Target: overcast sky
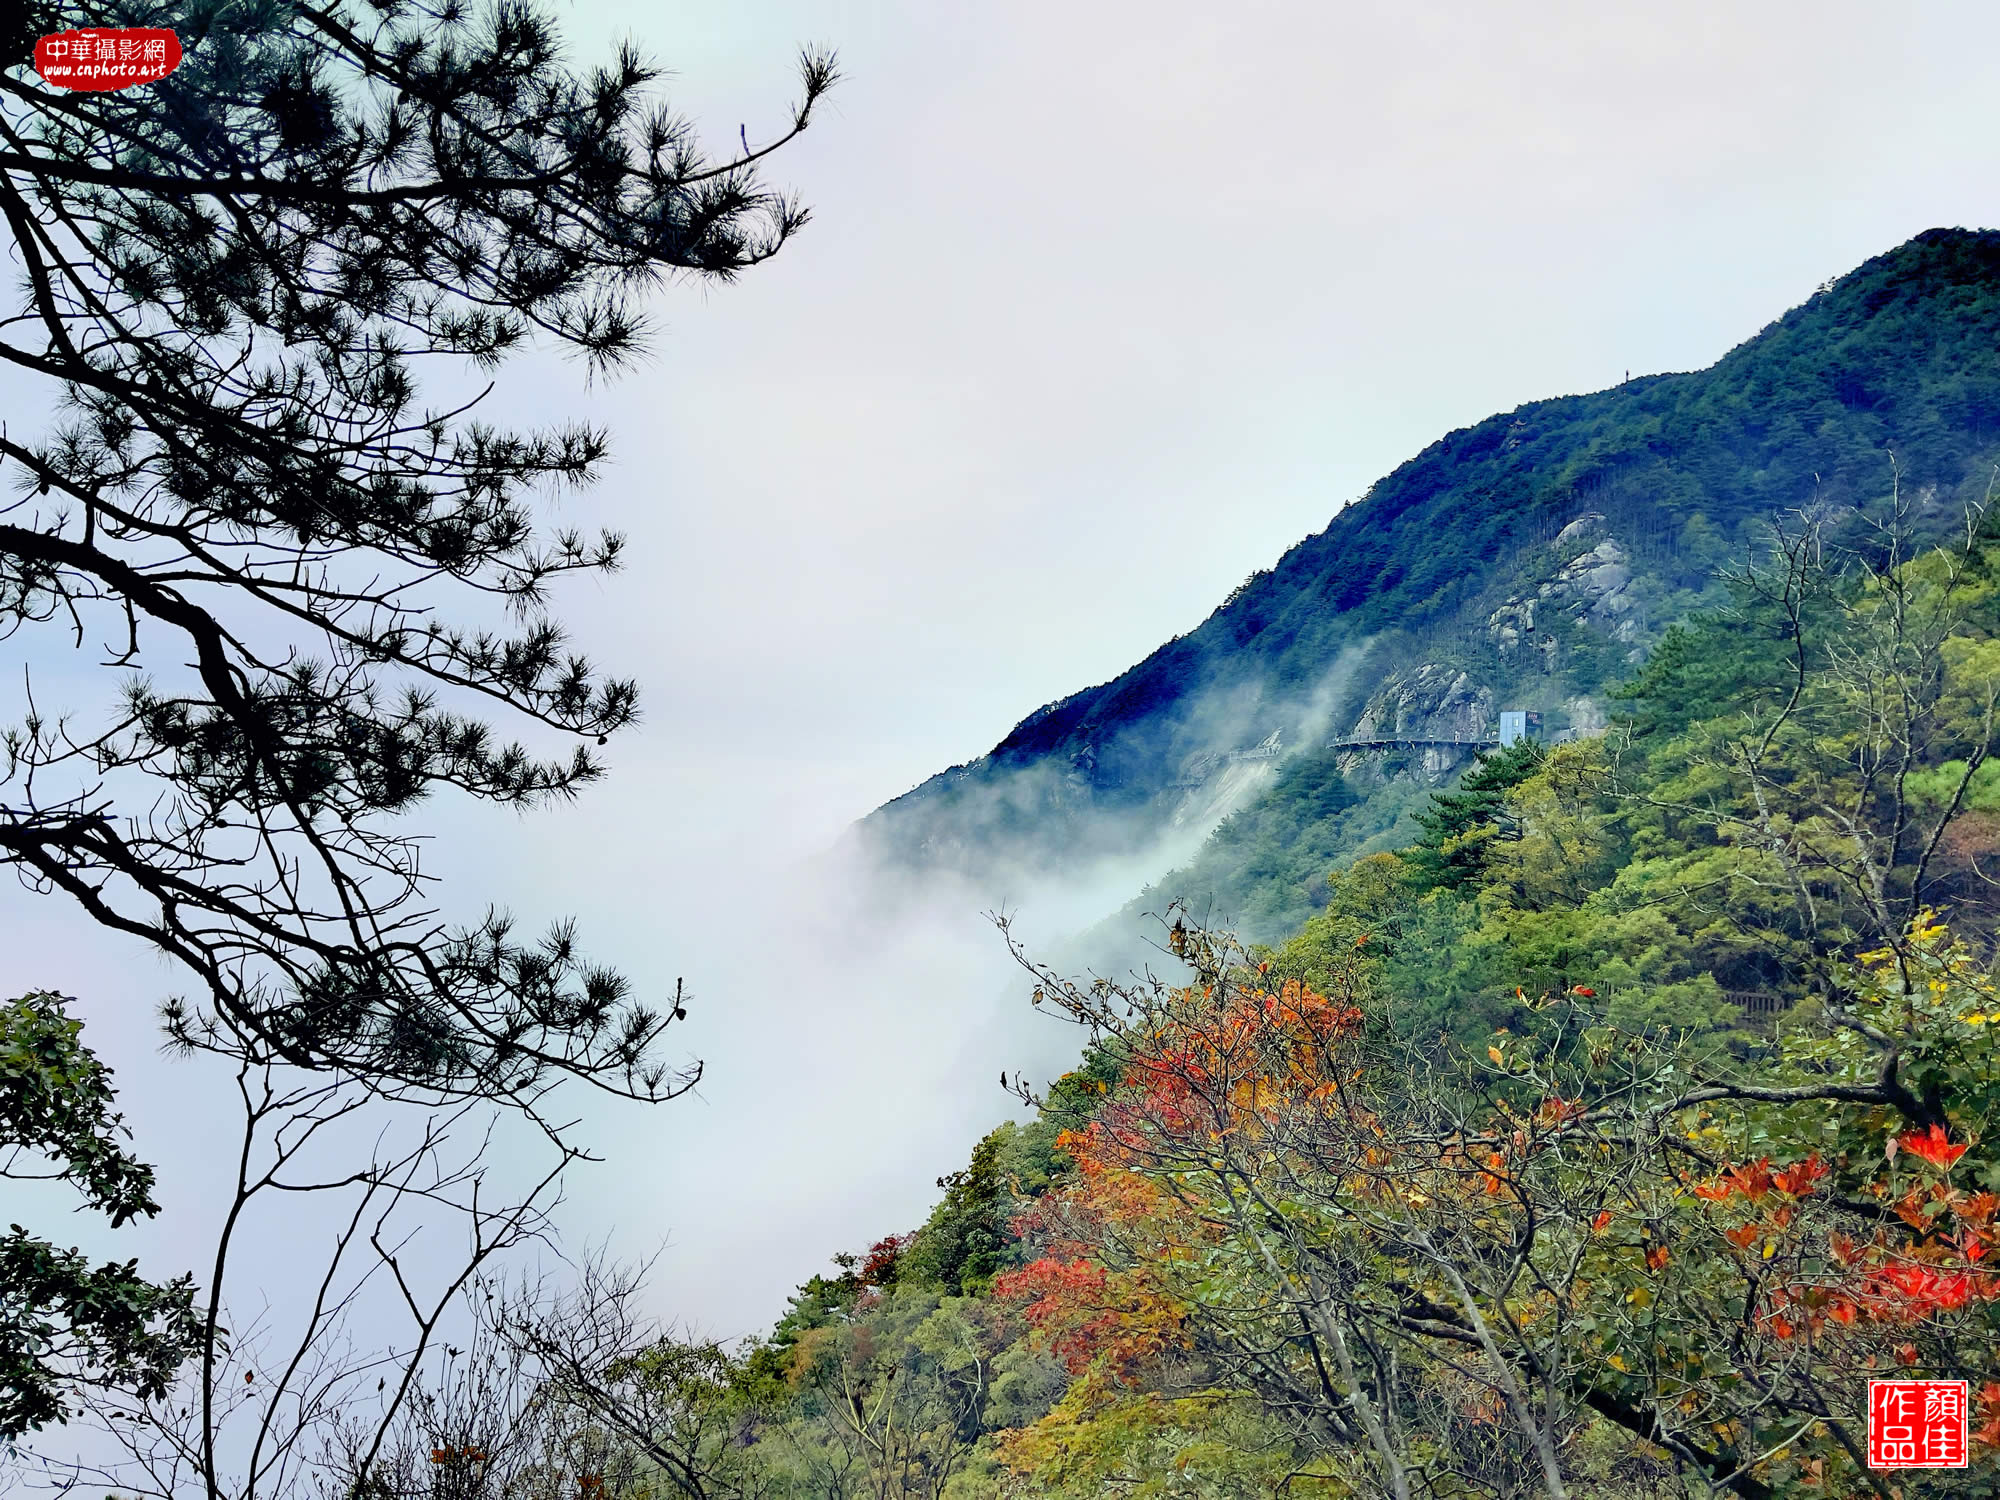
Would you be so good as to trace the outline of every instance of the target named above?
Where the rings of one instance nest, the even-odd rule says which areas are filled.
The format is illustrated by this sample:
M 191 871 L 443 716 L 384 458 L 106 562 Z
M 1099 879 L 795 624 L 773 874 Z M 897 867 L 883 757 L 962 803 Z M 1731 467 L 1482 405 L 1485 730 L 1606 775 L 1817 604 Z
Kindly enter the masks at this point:
M 439 804 L 425 814 L 456 906 L 496 899 L 532 919 L 574 911 L 589 943 L 656 991 L 685 974 L 698 1002 L 679 1044 L 710 1067 L 700 1095 L 655 1112 L 597 1110 L 590 1124 L 607 1164 L 574 1180 L 565 1221 L 570 1240 L 641 1256 L 661 1244 L 659 1307 L 727 1335 L 762 1327 L 829 1254 L 914 1225 L 978 1134 L 1008 1112 L 992 1079 L 1001 1066 L 1057 1067 L 1071 1040 L 998 1003 L 1005 972 L 980 904 L 1025 900 L 1030 929 L 1053 935 L 1075 913 L 1041 892 L 954 890 L 891 932 L 855 920 L 801 865 L 868 809 L 989 746 L 1037 705 L 1111 676 L 1205 615 L 1229 589 L 1442 432 L 1523 402 L 1708 364 L 1829 279 L 1929 226 L 2000 224 L 1999 10 L 1990 4 L 1603 3 L 1015 4 L 575 3 L 569 23 L 584 56 L 629 33 L 676 72 L 675 98 L 720 141 L 781 126 L 798 43 L 836 45 L 847 76 L 821 120 L 773 168 L 815 206 L 815 224 L 777 260 L 730 288 L 667 292 L 653 362 L 605 389 L 554 361 L 525 367 L 500 398 L 511 413 L 587 412 L 615 433 L 617 460 L 600 489 L 565 510 L 630 532 L 630 570 L 562 601 L 584 642 L 646 684 L 646 725 L 611 747 L 615 776 L 572 809 L 524 818 Z M 0 891 L 9 991 L 49 984 L 82 996 L 175 1213 L 128 1253 L 191 1256 L 216 1165 L 198 1065 L 161 1060 L 142 1018 L 175 980 L 148 954 L 87 932 L 48 902 Z

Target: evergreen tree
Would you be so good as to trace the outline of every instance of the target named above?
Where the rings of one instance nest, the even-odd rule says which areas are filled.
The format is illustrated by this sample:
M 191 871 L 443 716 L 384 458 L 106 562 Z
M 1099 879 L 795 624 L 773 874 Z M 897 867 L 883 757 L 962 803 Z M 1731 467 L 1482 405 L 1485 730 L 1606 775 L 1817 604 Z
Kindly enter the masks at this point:
M 980 1290 L 1005 1264 L 1004 1255 L 1009 1239 L 1005 1222 L 1011 1197 L 999 1166 L 1004 1134 L 995 1130 L 977 1143 L 966 1167 L 936 1179 L 943 1196 L 924 1227 L 918 1231 L 903 1259 L 902 1278 L 938 1286 L 953 1296 Z
M 475 418 L 479 392 L 426 402 L 416 374 L 425 362 L 489 373 L 539 336 L 605 373 L 628 363 L 644 345 L 643 294 L 666 278 L 724 281 L 775 253 L 806 219 L 798 204 L 759 183 L 757 161 L 800 131 L 835 73 L 829 57 L 805 58 L 803 97 L 776 143 L 716 162 L 657 97 L 658 70 L 628 44 L 604 67 L 573 69 L 548 14 L 532 3 L 470 8 L 449 0 L 98 0 L 64 9 L 66 26 L 171 25 L 186 58 L 165 80 L 119 93 L 45 87 L 16 51 L 0 74 L 0 200 L 23 302 L 0 328 L 0 363 L 44 387 L 61 420 L 39 443 L 15 419 L 0 440 L 17 495 L 0 513 L 0 634 L 106 652 L 115 707 L 91 724 L 36 696 L 7 737 L 0 859 L 33 888 L 65 894 L 101 924 L 156 945 L 199 985 L 167 1018 L 179 1044 L 347 1074 L 432 1097 L 526 1099 L 562 1073 L 645 1098 L 682 1084 L 650 1059 L 671 1011 L 634 1004 L 621 977 L 584 960 L 566 925 L 525 941 L 501 918 L 450 931 L 432 913 L 416 844 L 394 821 L 439 789 L 524 807 L 564 800 L 603 774 L 595 749 L 638 716 L 635 684 L 602 676 L 571 647 L 547 600 L 558 578 L 616 568 L 621 539 L 544 525 L 537 497 L 591 482 L 607 453 L 607 434 L 586 424 L 508 433 Z M 480 715 L 495 712 L 555 741 L 553 754 L 498 739 Z
M 1419 888 L 1457 889 L 1476 879 L 1484 867 L 1489 840 L 1518 837 L 1519 831 L 1506 812 L 1506 794 L 1531 776 L 1542 761 L 1543 749 L 1537 741 L 1522 737 L 1509 746 L 1482 755 L 1452 791 L 1433 794 L 1429 808 L 1415 815 L 1424 835 L 1408 856 L 1414 884 Z
M 260 1390 L 254 1441 L 221 1441 L 226 1247 L 252 1196 L 361 1189 L 377 1232 L 392 1209 L 464 1214 L 473 1266 L 540 1228 L 536 1196 L 499 1212 L 472 1165 L 416 1176 L 464 1112 L 496 1104 L 530 1113 L 565 1161 L 577 1153 L 536 1103 L 565 1076 L 641 1100 L 671 1097 L 693 1082 L 655 1060 L 658 1040 L 683 1007 L 639 1003 L 621 976 L 584 958 L 567 922 L 532 940 L 495 914 L 464 929 L 440 921 L 406 813 L 444 789 L 522 808 L 563 801 L 604 774 L 596 750 L 639 714 L 635 684 L 601 675 L 570 644 L 549 603 L 552 584 L 619 565 L 620 537 L 548 525 L 541 500 L 595 479 L 609 438 L 587 423 L 509 432 L 479 418 L 492 372 L 539 340 L 607 376 L 643 351 L 646 294 L 668 278 L 722 283 L 779 251 L 807 215 L 757 177 L 760 160 L 802 131 L 835 73 L 830 56 L 804 57 L 802 95 L 775 141 L 712 160 L 658 95 L 659 70 L 627 44 L 601 67 L 575 68 L 536 0 L 83 0 L 57 8 L 40 0 L 0 22 L 0 205 L 20 299 L 0 317 L 0 365 L 57 415 L 39 439 L 17 408 L 0 434 L 0 638 L 89 653 L 99 668 L 62 673 L 78 704 L 52 704 L 39 677 L 0 740 L 0 866 L 169 957 L 195 989 L 164 1007 L 170 1040 L 237 1063 L 246 1159 L 275 1140 L 279 1156 L 376 1095 L 417 1104 L 430 1132 L 400 1169 L 393 1149 L 308 1189 L 250 1171 L 237 1184 L 197 1327 L 187 1281 L 159 1287 L 16 1230 L 0 1247 L 0 1435 L 48 1424 L 99 1386 L 137 1463 L 194 1462 L 209 1493 L 256 1491 L 221 1467 L 243 1451 L 270 1464 L 391 1364 L 411 1371 L 438 1324 L 394 1271 L 416 1326 L 398 1349 L 343 1366 L 323 1310 L 308 1313 L 296 1359 Z M 34 996 L 8 1013 L 0 1149 L 48 1153 L 112 1221 L 154 1211 L 150 1172 L 112 1147 L 103 1078 L 58 1010 Z M 73 92 L 42 83 L 27 64 L 38 31 L 139 25 L 173 28 L 185 59 L 167 78 L 123 92 Z M 200 1352 L 197 1399 L 161 1401 L 176 1367 Z M 542 738 L 535 750 L 494 733 L 487 714 Z M 460 384 L 424 397 L 418 375 L 426 364 Z M 342 1265 L 352 1233 L 332 1250 L 321 1300 Z M 288 1401 L 286 1383 L 304 1369 L 315 1394 Z

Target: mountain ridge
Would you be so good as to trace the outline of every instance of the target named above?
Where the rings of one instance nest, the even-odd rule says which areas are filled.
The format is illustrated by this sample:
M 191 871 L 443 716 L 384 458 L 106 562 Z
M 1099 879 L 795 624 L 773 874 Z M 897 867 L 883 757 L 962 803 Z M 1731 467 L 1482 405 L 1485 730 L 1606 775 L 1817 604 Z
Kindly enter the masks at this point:
M 897 864 L 978 869 L 996 862 L 1038 867 L 1141 848 L 1186 807 L 1188 765 L 1280 735 L 1286 763 L 1319 751 L 1326 733 L 1435 721 L 1464 729 L 1503 706 L 1539 709 L 1555 731 L 1600 719 L 1603 684 L 1628 672 L 1666 625 L 1697 605 L 1717 563 L 1741 552 L 1763 517 L 1815 502 L 1850 506 L 1882 493 L 1897 475 L 1940 517 L 1980 486 L 2000 443 L 2000 232 L 1936 228 L 1865 262 L 1700 370 L 1641 376 L 1600 392 L 1535 400 L 1442 435 L 1237 588 L 1196 628 L 1166 642 L 1119 676 L 1037 707 L 984 755 L 941 772 L 863 819 L 860 835 Z M 1466 756 L 1433 755 L 1416 766 L 1388 770 L 1434 783 Z M 1367 796 L 1383 767 L 1349 760 L 1331 771 L 1359 777 Z

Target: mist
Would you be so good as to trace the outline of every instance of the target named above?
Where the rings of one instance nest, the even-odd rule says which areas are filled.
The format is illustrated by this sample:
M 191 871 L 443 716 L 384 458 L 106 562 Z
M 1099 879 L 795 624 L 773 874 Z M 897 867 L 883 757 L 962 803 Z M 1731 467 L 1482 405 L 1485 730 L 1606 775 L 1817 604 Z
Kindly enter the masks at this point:
M 576 5 L 571 25 L 585 54 L 630 31 L 674 65 L 678 103 L 722 138 L 780 119 L 795 44 L 837 44 L 848 74 L 826 118 L 773 168 L 816 206 L 816 223 L 775 261 L 712 295 L 664 288 L 653 363 L 605 386 L 551 359 L 505 371 L 496 420 L 586 415 L 612 429 L 617 460 L 604 483 L 560 514 L 631 534 L 627 572 L 556 596 L 581 645 L 645 685 L 645 722 L 607 748 L 614 775 L 571 805 L 523 815 L 440 800 L 417 813 L 448 914 L 506 906 L 530 929 L 573 912 L 587 948 L 657 999 L 686 978 L 690 1017 L 670 1032 L 674 1060 L 704 1064 L 700 1088 L 662 1108 L 574 1100 L 600 1162 L 570 1174 L 562 1242 L 654 1263 L 659 1314 L 727 1337 L 758 1331 L 832 1254 L 914 1226 L 980 1134 L 1017 1111 L 996 1076 L 1061 1072 L 1083 1039 L 1036 1012 L 985 913 L 1005 907 L 1028 943 L 1054 951 L 1191 855 L 1223 803 L 1136 852 L 1051 874 L 1004 868 L 888 885 L 843 839 L 853 822 L 942 768 L 978 757 L 1035 707 L 1118 674 L 1440 433 L 1525 401 L 1708 363 L 1825 280 L 1931 225 L 1993 223 L 2000 161 L 1983 64 L 2000 38 L 1990 6 L 1936 5 L 1909 19 L 1869 6 L 1196 6 L 1014 7 L 1003 16 L 803 1 L 766 7 Z M 56 900 L 9 888 L 0 898 L 10 993 L 45 986 L 77 995 L 167 1208 L 155 1224 L 69 1235 L 161 1277 L 201 1266 L 227 1151 L 225 1080 L 209 1062 L 162 1057 L 154 1007 L 186 983 L 146 950 L 100 932 Z M 269 1228 L 251 1278 L 278 1305 L 297 1295 L 284 1225 Z M 75 670 L 65 640 L 14 643 L 50 673 Z M 17 431 L 41 421 L 35 395 L 1 388 Z

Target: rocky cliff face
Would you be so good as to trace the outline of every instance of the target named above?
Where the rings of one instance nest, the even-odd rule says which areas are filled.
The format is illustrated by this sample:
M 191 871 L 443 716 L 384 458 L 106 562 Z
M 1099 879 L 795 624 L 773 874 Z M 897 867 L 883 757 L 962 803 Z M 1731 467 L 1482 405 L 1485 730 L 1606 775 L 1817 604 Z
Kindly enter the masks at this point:
M 1629 550 L 1608 531 L 1603 514 L 1589 511 L 1563 527 L 1554 540 L 1553 549 L 1563 560 L 1552 575 L 1534 580 L 1534 593 L 1513 594 L 1487 618 L 1488 633 L 1504 655 L 1525 648 L 1548 655 L 1556 642 L 1546 629 L 1536 638 L 1538 613 L 1545 626 L 1551 614 L 1564 613 L 1572 620 L 1598 625 L 1621 643 L 1636 644 L 1643 627 L 1632 585 L 1634 577 Z
M 1495 697 L 1492 687 L 1474 682 L 1470 674 L 1443 662 L 1426 662 L 1406 673 L 1394 673 L 1370 699 L 1344 739 L 1361 740 L 1380 738 L 1480 739 L 1492 736 L 1496 716 Z
M 1622 660 L 1636 665 L 1653 637 L 1627 544 L 1611 533 L 1603 513 L 1587 512 L 1563 526 L 1545 550 L 1543 567 L 1526 571 L 1517 588 L 1485 616 L 1481 633 L 1493 648 L 1499 669 L 1482 678 L 1450 661 L 1428 661 L 1389 674 L 1365 700 L 1353 723 L 1337 739 L 1479 740 L 1493 738 L 1501 708 L 1531 707 L 1546 714 L 1550 737 L 1600 733 L 1608 722 L 1604 698 L 1590 693 L 1550 694 L 1549 683 L 1560 680 L 1562 642 L 1588 630 L 1623 648 Z M 1452 772 L 1471 756 L 1470 750 L 1430 745 L 1419 752 L 1416 773 L 1432 779 Z M 1351 772 L 1366 765 L 1365 751 L 1343 758 L 1343 769 Z

